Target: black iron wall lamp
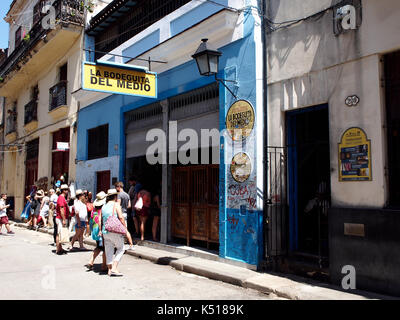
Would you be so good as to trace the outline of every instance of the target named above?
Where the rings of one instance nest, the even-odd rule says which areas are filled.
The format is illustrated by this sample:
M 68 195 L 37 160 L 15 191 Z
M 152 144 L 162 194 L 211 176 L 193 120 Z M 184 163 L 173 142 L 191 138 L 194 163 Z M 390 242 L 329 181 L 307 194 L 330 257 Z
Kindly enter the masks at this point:
M 219 51 L 211 48 L 207 43 L 208 39 L 202 39 L 202 42 L 195 53 L 191 56 L 196 60 L 200 75 L 205 76 L 215 75 L 215 80 L 223 84 L 226 89 L 237 99 L 237 96 L 226 86 L 224 82 L 231 82 L 236 83 L 236 81 L 230 80 L 221 79 L 217 78 L 217 75 L 219 67 L 219 57 L 223 54 Z

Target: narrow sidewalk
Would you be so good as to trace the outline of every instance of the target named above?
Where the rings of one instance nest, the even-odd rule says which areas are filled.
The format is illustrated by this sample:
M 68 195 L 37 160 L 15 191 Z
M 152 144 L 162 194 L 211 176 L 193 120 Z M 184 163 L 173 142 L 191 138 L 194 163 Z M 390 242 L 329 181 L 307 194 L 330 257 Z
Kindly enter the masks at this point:
M 134 246 L 134 250 L 127 250 L 126 254 L 139 258 L 148 260 L 158 264 L 168 265 L 178 270 L 221 281 L 246 288 L 254 289 L 267 294 L 272 293 L 279 297 L 294 300 L 342 300 L 399 299 L 394 297 L 386 296 L 359 290 L 354 290 L 352 293 L 346 292 L 335 286 L 299 277 L 291 276 L 291 279 L 283 275 L 276 275 L 254 271 L 246 268 L 217 261 L 202 258 L 200 254 L 193 253 L 187 250 L 177 250 L 174 252 L 166 246 L 162 249 L 163 245 L 159 244 L 155 249 L 150 242 L 145 241 Z M 96 242 L 89 238 L 85 238 L 84 243 L 88 245 L 94 246 Z M 14 222 L 14 226 L 22 228 L 27 228 L 27 224 Z M 53 229 L 39 229 L 39 232 L 53 234 Z

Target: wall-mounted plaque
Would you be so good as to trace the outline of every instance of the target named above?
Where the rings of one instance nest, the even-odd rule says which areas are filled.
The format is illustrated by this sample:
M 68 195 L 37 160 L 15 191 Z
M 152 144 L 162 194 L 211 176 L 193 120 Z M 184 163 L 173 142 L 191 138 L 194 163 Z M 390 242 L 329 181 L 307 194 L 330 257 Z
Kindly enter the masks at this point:
M 255 117 L 254 110 L 252 106 L 249 101 L 243 100 L 239 100 L 232 104 L 228 111 L 226 118 L 226 126 L 230 136 L 234 141 L 240 141 L 246 139 L 251 133 L 254 127 L 254 123 Z
M 341 142 L 339 144 L 339 181 L 372 181 L 371 164 L 371 141 L 367 139 L 367 136 L 361 128 L 354 127 L 346 130 L 342 136 Z
M 249 177 L 250 176 L 252 167 L 250 158 L 249 157 L 246 153 L 241 152 L 241 153 L 236 154 L 233 158 L 231 162 L 230 169 L 231 174 L 234 180 L 241 183 L 246 181 Z

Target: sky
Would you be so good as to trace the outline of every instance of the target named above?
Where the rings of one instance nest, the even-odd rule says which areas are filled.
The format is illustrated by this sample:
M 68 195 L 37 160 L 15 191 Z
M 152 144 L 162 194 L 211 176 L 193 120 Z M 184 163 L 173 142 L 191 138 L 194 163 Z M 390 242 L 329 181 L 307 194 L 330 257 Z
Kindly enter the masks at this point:
M 8 25 L 4 20 L 4 18 L 9 9 L 12 0 L 0 0 L 0 48 L 7 48 L 8 46 Z

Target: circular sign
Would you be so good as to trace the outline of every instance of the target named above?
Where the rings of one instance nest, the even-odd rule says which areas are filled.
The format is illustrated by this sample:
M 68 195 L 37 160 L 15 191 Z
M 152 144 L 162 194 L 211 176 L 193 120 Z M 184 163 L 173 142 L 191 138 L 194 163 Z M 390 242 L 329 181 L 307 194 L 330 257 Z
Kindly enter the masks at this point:
M 241 183 L 247 180 L 249 177 L 251 173 L 252 166 L 251 165 L 251 161 L 248 155 L 242 152 L 243 153 L 239 153 L 234 156 L 231 162 L 230 169 L 231 174 L 234 180 Z
M 240 141 L 246 139 L 251 133 L 254 127 L 254 121 L 255 117 L 254 110 L 251 104 L 247 101 L 243 100 L 239 100 L 232 104 L 228 111 L 226 118 L 226 126 L 229 133 L 233 141 Z

